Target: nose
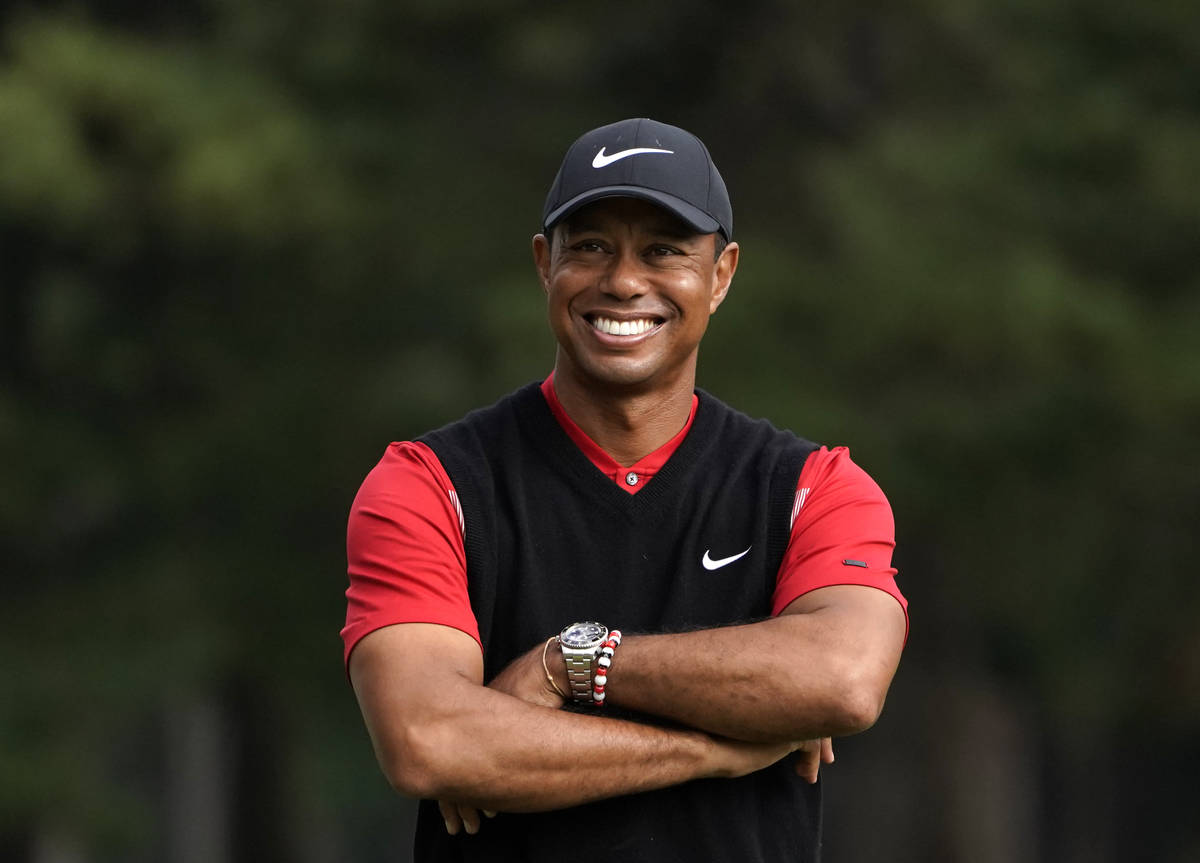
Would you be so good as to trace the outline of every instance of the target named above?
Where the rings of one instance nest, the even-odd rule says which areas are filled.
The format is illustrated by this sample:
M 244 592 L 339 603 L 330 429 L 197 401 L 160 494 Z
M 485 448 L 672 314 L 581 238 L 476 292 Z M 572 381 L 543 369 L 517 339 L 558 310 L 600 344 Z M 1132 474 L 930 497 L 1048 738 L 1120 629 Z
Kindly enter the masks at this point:
M 603 285 L 605 292 L 614 297 L 623 300 L 633 299 L 646 293 L 647 289 L 643 263 L 637 253 L 623 250 L 613 256 Z

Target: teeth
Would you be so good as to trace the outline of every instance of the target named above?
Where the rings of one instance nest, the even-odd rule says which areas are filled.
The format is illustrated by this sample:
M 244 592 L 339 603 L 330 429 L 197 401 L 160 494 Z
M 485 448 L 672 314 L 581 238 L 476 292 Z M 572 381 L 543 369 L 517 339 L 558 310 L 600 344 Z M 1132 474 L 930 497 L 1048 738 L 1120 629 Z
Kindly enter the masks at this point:
M 597 317 L 592 320 L 592 326 L 599 331 L 611 335 L 638 335 L 651 329 L 656 325 L 653 320 L 645 319 L 619 322 L 603 317 Z

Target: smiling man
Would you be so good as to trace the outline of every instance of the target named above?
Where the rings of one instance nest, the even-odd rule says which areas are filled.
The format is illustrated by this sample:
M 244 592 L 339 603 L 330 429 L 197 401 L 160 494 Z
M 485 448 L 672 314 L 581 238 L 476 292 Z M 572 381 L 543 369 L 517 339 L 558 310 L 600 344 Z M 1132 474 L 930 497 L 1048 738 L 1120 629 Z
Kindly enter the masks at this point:
M 876 722 L 908 631 L 906 604 L 894 580 L 892 513 L 882 492 L 841 447 L 825 448 L 745 416 L 695 387 L 698 349 L 711 317 L 728 296 L 739 258 L 727 189 L 703 142 L 681 129 L 643 118 L 596 128 L 570 146 L 549 193 L 532 252 L 558 349 L 550 376 L 416 441 L 393 443 L 361 486 L 350 516 L 348 612 L 342 634 L 349 673 L 382 770 L 397 790 L 420 799 L 415 859 L 535 861 L 613 854 L 629 860 L 814 861 L 821 846 L 819 764 L 832 762 L 831 737 L 859 732 Z

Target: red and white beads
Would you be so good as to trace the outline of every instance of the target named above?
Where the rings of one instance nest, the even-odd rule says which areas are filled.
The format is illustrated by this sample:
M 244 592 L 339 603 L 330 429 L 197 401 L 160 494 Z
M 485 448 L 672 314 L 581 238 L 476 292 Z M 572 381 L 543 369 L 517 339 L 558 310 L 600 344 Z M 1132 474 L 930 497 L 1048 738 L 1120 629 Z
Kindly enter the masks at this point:
M 622 633 L 618 630 L 611 630 L 606 641 L 601 646 L 598 652 L 596 673 L 593 679 L 592 697 L 594 702 L 597 706 L 603 706 L 605 699 L 605 691 L 608 670 L 611 666 L 616 647 L 621 643 Z

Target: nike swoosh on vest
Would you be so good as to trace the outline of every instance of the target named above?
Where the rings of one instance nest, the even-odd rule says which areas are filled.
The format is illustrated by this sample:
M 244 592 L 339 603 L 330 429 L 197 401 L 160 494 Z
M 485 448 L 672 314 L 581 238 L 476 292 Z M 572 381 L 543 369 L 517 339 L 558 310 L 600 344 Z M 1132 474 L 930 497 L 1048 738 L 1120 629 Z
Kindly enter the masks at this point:
M 702 560 L 704 568 L 711 571 L 715 570 L 741 559 L 751 550 L 752 546 L 739 553 L 731 556 L 715 560 L 711 558 L 709 550 L 706 550 Z

